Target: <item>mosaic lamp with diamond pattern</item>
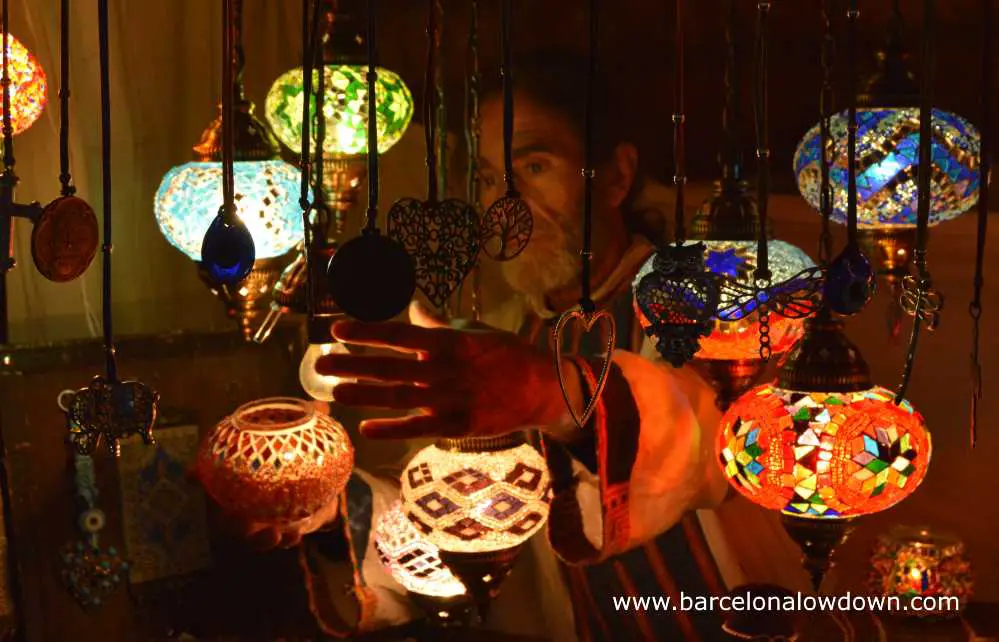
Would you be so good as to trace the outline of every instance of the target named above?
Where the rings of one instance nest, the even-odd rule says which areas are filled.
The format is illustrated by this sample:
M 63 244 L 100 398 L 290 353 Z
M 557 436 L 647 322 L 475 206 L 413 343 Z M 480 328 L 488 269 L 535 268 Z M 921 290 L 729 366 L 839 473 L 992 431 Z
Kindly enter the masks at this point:
M 886 46 L 878 55 L 878 66 L 857 95 L 857 208 L 859 240 L 885 282 L 897 291 L 900 279 L 909 272 L 917 222 L 917 179 L 919 159 L 919 121 L 920 87 L 908 64 L 903 40 L 904 26 L 897 2 L 892 13 Z M 934 226 L 962 215 L 978 202 L 980 135 L 977 129 L 961 116 L 939 109 L 932 109 L 931 157 L 932 161 L 929 224 Z M 847 223 L 848 177 L 847 137 L 848 111 L 831 117 L 830 128 L 831 163 L 830 176 L 833 192 L 832 220 L 842 224 Z M 801 194 L 816 211 L 820 211 L 821 155 L 820 124 L 816 124 L 800 141 L 793 159 L 793 168 Z
M 200 266 L 199 274 L 205 284 L 226 306 L 229 316 L 237 319 L 246 340 L 250 339 L 258 324 L 258 319 L 269 310 L 271 292 L 282 272 L 293 258 L 291 252 L 304 238 L 304 223 L 300 204 L 301 176 L 298 168 L 280 159 L 280 147 L 265 125 L 255 114 L 255 106 L 245 97 L 242 75 L 243 62 L 241 37 L 237 35 L 238 67 L 233 90 L 236 98 L 233 112 L 234 154 L 233 172 L 237 215 L 252 236 L 255 252 L 253 268 L 244 281 L 234 286 L 219 286 L 201 266 L 203 241 L 223 202 L 222 123 L 221 115 L 204 131 L 198 144 L 193 147 L 195 160 L 171 169 L 165 174 L 155 195 L 154 208 L 157 224 L 167 241 Z M 238 33 L 241 33 L 241 11 L 236 18 Z
M 324 84 L 323 115 L 325 121 L 323 183 L 328 202 L 338 214 L 349 210 L 356 200 L 357 190 L 366 173 L 364 159 L 368 153 L 367 56 L 364 37 L 357 28 L 363 4 L 355 0 L 323 0 L 325 19 L 322 38 Z M 285 72 L 274 81 L 265 99 L 265 116 L 278 140 L 296 154 L 302 151 L 302 128 L 304 93 L 304 70 L 300 67 Z M 377 153 L 384 154 L 402 138 L 410 123 L 414 108 L 413 96 L 402 78 L 393 71 L 378 67 L 376 83 Z M 312 126 L 310 148 L 317 149 L 317 128 Z M 317 70 L 313 75 L 312 88 L 319 87 L 319 74 Z M 315 113 L 316 96 L 310 96 L 311 112 Z
M 195 465 L 195 473 L 207 492 L 229 516 L 253 523 L 287 524 L 308 518 L 335 502 L 345 487 L 353 467 L 354 457 L 353 448 L 345 429 L 330 416 L 317 412 L 312 402 L 293 398 L 274 397 L 251 402 L 240 407 L 230 416 L 223 419 L 201 443 Z
M 914 492 L 926 475 L 932 451 L 931 438 L 922 417 L 906 400 L 896 406 L 893 392 L 872 384 L 868 367 L 856 347 L 844 336 L 841 323 L 824 312 L 806 322 L 806 335 L 787 357 L 776 383 L 754 387 L 737 400 L 723 416 L 718 445 L 720 463 L 728 480 L 743 496 L 763 507 L 782 512 L 785 529 L 803 549 L 805 566 L 817 591 L 829 567 L 834 549 L 851 533 L 854 518 L 888 509 Z
M 441 625 L 461 625 L 468 608 L 468 594 L 463 584 L 442 561 L 437 546 L 429 542 L 407 517 L 400 501 L 396 501 L 390 508 L 379 515 L 373 533 L 375 549 L 381 562 L 393 579 L 407 591 L 412 601 L 416 603 L 433 619 Z
M 523 433 L 514 433 L 503 437 L 446 439 L 419 451 L 407 465 L 401 476 L 403 508 L 407 518 L 427 541 L 437 546 L 442 560 L 463 583 L 476 603 L 480 620 L 485 618 L 488 605 L 496 595 L 524 543 L 544 526 L 548 518 L 552 492 L 551 481 L 545 460 L 535 448 L 526 442 Z

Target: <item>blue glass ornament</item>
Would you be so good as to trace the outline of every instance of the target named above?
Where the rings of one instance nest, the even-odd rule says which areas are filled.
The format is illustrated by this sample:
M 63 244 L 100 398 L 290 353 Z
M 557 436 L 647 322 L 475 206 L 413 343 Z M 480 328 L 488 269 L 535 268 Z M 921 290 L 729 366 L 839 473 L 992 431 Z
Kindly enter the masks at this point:
M 856 245 L 848 244 L 841 253 L 829 266 L 824 287 L 824 300 L 831 311 L 843 316 L 851 316 L 863 310 L 876 292 L 876 272 L 868 258 Z
M 231 224 L 225 220 L 224 212 L 222 208 L 206 232 L 201 248 L 201 266 L 213 282 L 223 285 L 232 285 L 243 281 L 249 274 L 253 267 L 255 259 L 255 246 L 252 235 L 246 226 L 238 218 Z

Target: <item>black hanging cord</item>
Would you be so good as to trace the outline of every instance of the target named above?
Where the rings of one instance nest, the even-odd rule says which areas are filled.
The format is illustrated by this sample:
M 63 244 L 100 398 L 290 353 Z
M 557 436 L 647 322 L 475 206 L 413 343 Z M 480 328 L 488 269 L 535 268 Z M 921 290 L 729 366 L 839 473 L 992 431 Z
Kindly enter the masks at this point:
M 3 143 L 4 147 L 3 154 L 4 172 L 11 188 L 16 181 L 13 173 L 15 162 L 13 140 L 13 129 L 12 124 L 9 65 L 9 42 L 10 38 L 8 0 L 3 0 L 2 11 L 2 26 L 4 42 L 2 57 L 2 77 L 1 81 L 3 90 Z M 13 219 L 9 221 L 11 225 Z
M 60 149 L 60 174 L 61 192 L 62 196 L 73 196 L 77 190 L 73 184 L 70 169 L 69 146 L 69 110 L 70 88 L 70 17 L 69 0 L 61 0 L 60 15 L 60 35 L 61 39 L 60 62 L 60 89 L 59 93 L 60 105 L 60 131 L 59 135 Z
M 303 110 L 301 144 L 299 163 L 301 171 L 301 180 L 299 204 L 303 211 L 305 232 L 309 235 L 311 203 L 309 199 L 311 172 L 311 151 L 310 147 L 311 113 L 311 102 L 309 98 L 312 94 L 312 70 L 314 57 L 310 18 L 312 14 L 310 10 L 310 0 L 303 0 L 302 4 L 303 90 Z M 308 238 L 305 245 L 308 247 Z
M 738 181 L 742 178 L 742 155 L 740 147 L 740 132 L 739 127 L 740 115 L 739 108 L 740 102 L 735 34 L 739 27 L 739 23 L 736 0 L 728 0 L 728 14 L 725 26 L 726 60 L 723 78 L 725 99 L 722 108 L 722 130 L 727 135 L 720 161 L 723 180 Z
M 325 241 L 324 235 L 329 225 L 329 215 L 322 186 L 324 170 L 324 147 L 326 136 L 326 121 L 324 109 L 326 84 L 326 75 L 322 57 L 322 34 L 320 28 L 320 22 L 323 11 L 322 2 L 314 2 L 312 21 L 311 54 L 308 74 L 316 76 L 315 95 L 314 129 L 316 133 L 315 154 L 311 169 L 313 189 L 313 206 L 311 210 L 312 220 L 306 219 L 304 228 L 308 229 L 305 249 L 308 273 L 306 279 L 307 318 L 311 320 L 315 314 L 316 304 L 316 285 L 313 276 L 312 267 L 316 261 L 315 252 Z
M 104 346 L 108 381 L 113 383 L 118 381 L 116 358 L 112 321 L 112 229 L 111 148 L 111 120 L 109 70 L 109 45 L 108 0 L 98 0 L 99 54 L 100 62 L 101 120 L 103 224 L 104 229 L 102 299 Z
M 436 61 L 434 67 L 434 90 L 436 98 L 436 106 L 435 110 L 436 118 L 437 170 L 438 194 L 447 194 L 448 184 L 448 164 L 447 113 L 443 82 L 444 66 L 443 52 L 441 46 L 443 36 L 444 22 L 444 12 L 441 0 L 436 0 L 434 10 L 438 18 L 438 28 L 433 42 L 436 52 Z
M 467 202 L 474 207 L 476 211 L 481 211 L 479 173 L 479 150 L 481 131 L 479 111 L 479 94 L 480 78 L 478 48 L 478 35 L 479 5 L 478 0 L 471 0 L 468 45 L 468 52 L 466 78 L 466 137 L 468 161 L 468 167 L 466 179 L 466 194 Z M 472 274 L 471 305 L 472 319 L 479 322 L 481 316 L 479 296 L 480 284 L 480 271 L 477 263 Z M 508 149 L 507 135 L 504 131 L 504 150 Z
M 683 28 L 683 0 L 677 0 L 675 8 L 676 12 L 675 49 L 674 107 L 675 111 L 673 116 L 674 130 L 674 181 L 675 189 L 674 240 L 677 246 L 683 245 L 686 236 L 685 221 L 685 156 L 684 133 L 685 129 L 684 100 L 684 51 Z
M 982 291 L 984 284 L 984 259 L 988 220 L 989 195 L 989 179 L 991 168 L 990 145 L 993 91 L 992 53 L 993 49 L 992 35 L 993 15 L 992 0 L 982 0 L 982 69 L 981 92 L 982 106 L 980 154 L 979 170 L 980 174 L 976 258 L 975 262 L 974 293 L 969 308 L 969 313 L 972 319 L 972 349 L 971 353 L 972 387 L 970 421 L 970 442 L 973 449 L 977 442 L 977 427 L 978 405 L 982 395 L 982 370 L 979 352 L 980 338 L 980 320 L 982 312 Z
M 833 159 L 833 154 L 830 148 L 831 138 L 831 120 L 834 113 L 834 90 L 832 82 L 832 65 L 835 52 L 835 39 L 832 32 L 831 9 L 831 0 L 822 0 L 823 38 L 821 53 L 821 61 L 823 72 L 823 80 L 820 96 L 820 109 L 821 113 L 820 132 L 821 165 L 820 204 L 822 219 L 819 247 L 820 265 L 828 265 L 832 257 L 831 215 L 834 205 L 830 174 L 830 170 Z
M 368 25 L 367 44 L 368 66 L 367 70 L 368 150 L 368 198 L 367 217 L 365 233 L 377 233 L 377 218 L 379 203 L 379 170 L 377 142 L 377 115 L 376 91 L 377 79 L 376 12 L 377 4 L 376 0 L 368 0 Z
M 502 72 L 504 109 L 503 118 L 504 154 L 504 176 L 506 185 L 507 197 L 514 198 L 520 197 L 515 186 L 512 153 L 512 141 L 514 125 L 514 100 L 512 38 L 512 27 L 513 17 L 512 0 L 503 0 L 502 13 L 502 43 L 503 57 Z
M 935 0 L 923 0 L 923 24 L 922 81 L 920 105 L 919 152 L 916 246 L 913 255 L 918 281 L 913 315 L 914 319 L 901 382 L 896 393 L 895 403 L 900 404 L 903 400 L 912 374 L 922 322 L 921 317 L 927 303 L 926 298 L 930 284 L 930 278 L 926 263 L 926 252 L 931 201 L 930 194 L 932 170 L 932 87 L 935 63 L 935 36 L 934 32 Z
M 437 43 L 438 33 L 436 0 L 429 0 L 428 6 L 427 30 L 428 40 L 427 66 L 425 75 L 424 102 L 426 153 L 426 161 L 428 173 L 428 202 L 435 203 L 439 201 L 438 186 L 437 129 L 437 95 L 435 83 L 435 73 L 437 65 Z
M 592 207 L 595 172 L 593 147 L 595 99 L 595 89 L 599 60 L 598 52 L 599 36 L 599 0 L 589 0 L 589 59 L 586 91 L 584 145 L 585 150 L 584 191 L 583 234 L 581 256 L 581 279 L 582 293 L 580 301 L 581 310 L 587 314 L 595 312 L 596 307 L 591 294 L 592 228 Z
M 768 137 L 768 58 L 767 39 L 768 19 L 771 6 L 769 1 L 757 2 L 758 16 L 756 49 L 757 71 L 755 94 L 755 117 L 757 144 L 756 154 L 758 171 L 757 182 L 757 202 L 759 221 L 757 248 L 757 266 L 753 274 L 758 286 L 763 282 L 768 282 L 771 277 L 769 266 L 767 229 L 768 225 L 768 201 L 770 165 L 769 161 L 770 153 Z
M 235 225 L 238 220 L 235 209 L 233 165 L 234 161 L 234 134 L 233 130 L 234 90 L 234 12 L 233 0 L 223 0 L 223 62 L 222 123 L 223 219 L 227 225 Z
M 857 196 L 856 173 L 856 138 L 858 129 L 857 118 L 857 101 L 858 79 L 857 67 L 858 29 L 859 12 L 857 0 L 851 0 L 850 7 L 847 12 L 848 32 L 847 46 L 848 50 L 848 93 L 849 99 L 847 131 L 848 179 L 847 227 L 848 243 L 851 247 L 857 245 Z

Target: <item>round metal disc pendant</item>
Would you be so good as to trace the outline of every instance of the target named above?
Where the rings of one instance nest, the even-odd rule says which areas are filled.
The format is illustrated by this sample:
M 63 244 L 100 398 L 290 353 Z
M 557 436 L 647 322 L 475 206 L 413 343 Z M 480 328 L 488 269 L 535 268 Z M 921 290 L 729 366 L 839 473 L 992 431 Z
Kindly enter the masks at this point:
M 378 233 L 360 235 L 345 244 L 333 255 L 327 270 L 330 295 L 342 311 L 355 319 L 366 322 L 388 321 L 405 311 L 414 296 L 416 285 L 415 261 L 398 242 Z
M 96 255 L 99 245 L 99 230 L 96 214 L 84 200 L 74 196 L 63 196 L 48 204 L 33 227 L 31 239 L 31 253 L 35 266 L 41 275 L 53 282 L 69 282 L 81 276 L 89 267 Z
M 494 261 L 508 261 L 519 255 L 527 245 L 533 232 L 533 215 L 529 206 L 521 198 L 509 195 L 500 198 L 488 208 L 481 220 L 481 250 Z

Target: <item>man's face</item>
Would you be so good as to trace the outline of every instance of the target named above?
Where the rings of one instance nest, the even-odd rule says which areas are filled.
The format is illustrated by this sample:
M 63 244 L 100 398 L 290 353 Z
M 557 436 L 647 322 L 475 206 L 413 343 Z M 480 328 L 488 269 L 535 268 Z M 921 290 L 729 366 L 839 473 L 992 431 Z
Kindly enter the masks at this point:
M 540 297 L 574 284 L 579 278 L 584 194 L 584 179 L 581 173 L 584 163 L 583 142 L 562 114 L 535 102 L 523 94 L 516 94 L 512 152 L 515 186 L 532 211 L 534 228 L 529 243 L 520 255 L 502 265 L 504 277 L 515 290 L 534 297 Z M 480 168 L 482 205 L 486 208 L 505 193 L 503 123 L 502 99 L 492 99 L 483 104 L 481 111 Z M 613 223 L 617 205 L 601 195 L 602 190 L 595 190 L 593 218 L 593 249 L 598 253 L 601 238 L 606 237 L 606 226 Z

